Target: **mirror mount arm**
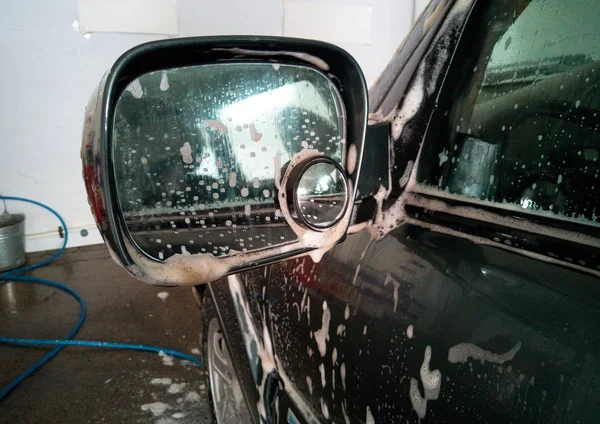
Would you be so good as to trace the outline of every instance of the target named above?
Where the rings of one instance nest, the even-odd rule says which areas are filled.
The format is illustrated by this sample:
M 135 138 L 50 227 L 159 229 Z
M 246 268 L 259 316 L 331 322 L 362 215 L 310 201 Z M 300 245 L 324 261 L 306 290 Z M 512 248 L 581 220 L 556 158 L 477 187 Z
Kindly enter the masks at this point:
M 351 225 L 361 224 L 374 218 L 377 210 L 377 203 L 374 196 L 382 186 L 388 191 L 390 187 L 390 178 L 391 124 L 388 122 L 367 126 L 365 138 L 365 147 L 360 168 L 360 177 L 358 183 Z
M 366 199 L 375 195 L 382 185 L 388 191 L 390 187 L 390 139 L 391 124 L 387 122 L 379 124 L 367 126 L 365 137 L 365 145 L 360 170 L 360 178 L 357 184 L 357 195 L 355 201 Z

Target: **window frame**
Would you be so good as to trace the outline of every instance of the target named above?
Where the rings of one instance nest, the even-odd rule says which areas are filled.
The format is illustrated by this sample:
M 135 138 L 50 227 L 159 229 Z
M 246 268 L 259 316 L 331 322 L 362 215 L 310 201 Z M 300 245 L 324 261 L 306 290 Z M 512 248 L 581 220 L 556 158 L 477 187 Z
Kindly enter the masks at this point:
M 550 211 L 544 212 L 524 209 L 516 204 L 506 204 L 447 193 L 418 182 L 410 188 L 406 196 L 406 215 L 409 222 L 427 226 L 434 230 L 453 233 L 467 237 L 472 236 L 481 242 L 506 249 L 516 250 L 527 255 L 580 269 L 600 276 L 600 222 L 595 223 L 557 215 Z M 434 118 L 435 113 L 440 111 L 443 97 L 452 83 L 451 77 L 462 57 L 466 57 L 467 51 L 471 54 L 473 50 L 469 40 L 480 32 L 472 33 L 471 29 L 482 26 L 481 16 L 488 13 L 489 2 L 484 1 L 475 1 L 462 30 L 460 39 L 453 53 L 451 63 L 447 65 L 443 79 L 437 91 L 435 107 L 426 111 L 428 116 L 421 138 L 422 143 L 415 169 L 418 181 L 422 181 L 425 168 L 431 163 L 432 152 L 441 146 L 447 146 L 447 138 L 444 131 L 443 143 L 431 145 L 432 134 L 439 134 L 440 130 Z M 586 259 L 572 258 L 574 250 L 586 252 Z M 520 238 L 521 243 L 511 246 L 510 239 Z M 473 64 L 481 57 L 478 50 L 475 60 L 468 63 Z M 426 165 L 424 160 L 430 160 Z

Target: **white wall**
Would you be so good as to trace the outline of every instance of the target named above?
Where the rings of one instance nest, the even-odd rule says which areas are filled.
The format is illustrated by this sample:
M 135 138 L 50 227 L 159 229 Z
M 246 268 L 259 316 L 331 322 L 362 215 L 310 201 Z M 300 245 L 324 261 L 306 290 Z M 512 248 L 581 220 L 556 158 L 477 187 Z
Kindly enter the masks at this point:
M 424 11 L 426 7 L 430 2 L 430 0 L 415 0 L 414 12 L 413 17 L 414 15 L 414 20 L 415 22 L 420 15 L 423 11 Z
M 84 106 L 103 74 L 124 51 L 140 43 L 165 37 L 151 35 L 96 33 L 88 40 L 72 28 L 72 24 L 77 18 L 76 0 L 49 1 L 45 0 L 15 0 L 4 3 L 0 19 L 1 59 L 0 90 L 0 194 L 32 198 L 52 206 L 63 216 L 71 233 L 69 247 L 102 242 L 88 206 L 82 178 L 79 152 Z M 230 34 L 282 35 L 283 0 L 220 0 L 216 1 L 178 0 L 179 36 Z M 375 80 L 410 28 L 414 14 L 413 0 L 369 0 L 373 9 L 371 45 L 339 44 L 358 59 L 369 82 Z M 9 212 L 26 212 L 27 251 L 33 251 L 57 248 L 62 243 L 57 234 L 58 224 L 53 216 L 39 208 L 10 202 Z M 80 234 L 80 229 L 88 229 L 89 235 L 84 239 Z

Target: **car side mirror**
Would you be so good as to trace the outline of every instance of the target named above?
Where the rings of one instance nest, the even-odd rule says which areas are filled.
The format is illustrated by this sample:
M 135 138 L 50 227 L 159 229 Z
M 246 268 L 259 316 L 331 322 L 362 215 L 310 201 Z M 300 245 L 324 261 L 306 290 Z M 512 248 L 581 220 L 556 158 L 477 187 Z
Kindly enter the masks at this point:
M 252 267 L 303 254 L 318 256 L 344 238 L 351 220 L 364 143 L 367 118 L 367 90 L 363 75 L 355 60 L 340 48 L 321 42 L 285 38 L 235 37 L 209 37 L 159 41 L 141 45 L 124 54 L 107 74 L 87 106 L 83 134 L 82 159 L 89 202 L 100 230 L 112 254 L 128 271 L 148 283 L 168 285 L 199 284 Z

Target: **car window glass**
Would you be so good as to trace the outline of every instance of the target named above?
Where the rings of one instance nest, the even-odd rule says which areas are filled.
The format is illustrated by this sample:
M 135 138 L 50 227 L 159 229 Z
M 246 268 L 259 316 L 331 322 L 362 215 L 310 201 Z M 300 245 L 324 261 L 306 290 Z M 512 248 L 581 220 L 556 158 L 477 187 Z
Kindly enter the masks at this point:
M 600 97 L 598 84 L 600 69 L 600 3 L 592 1 L 535 0 L 531 1 L 493 1 L 473 16 L 456 57 L 465 59 L 454 61 L 426 138 L 426 144 L 418 177 L 420 182 L 452 196 L 491 201 L 506 207 L 598 224 L 600 189 Z

